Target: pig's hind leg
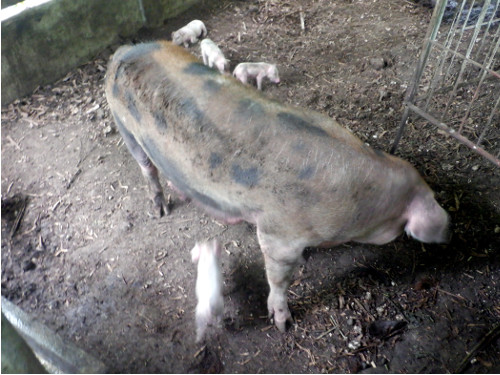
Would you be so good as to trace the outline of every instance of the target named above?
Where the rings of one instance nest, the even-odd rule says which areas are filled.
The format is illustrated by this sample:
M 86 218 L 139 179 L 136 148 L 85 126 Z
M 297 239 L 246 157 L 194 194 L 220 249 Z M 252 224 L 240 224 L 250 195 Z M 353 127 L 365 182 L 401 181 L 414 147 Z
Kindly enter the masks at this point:
M 142 173 L 148 183 L 151 196 L 155 206 L 159 211 L 159 216 L 161 217 L 170 213 L 170 207 L 164 196 L 162 187 L 160 183 L 157 169 L 136 140 L 134 136 L 124 129 L 119 129 L 126 145 L 130 152 L 141 168 Z
M 260 246 L 264 256 L 267 279 L 270 287 L 270 291 L 267 303 L 270 318 L 274 316 L 274 322 L 276 326 L 281 332 L 285 332 L 287 322 L 292 324 L 293 320 L 287 302 L 287 290 L 290 284 L 295 269 L 297 265 L 303 262 L 302 254 L 303 248 L 301 245 L 297 244 L 293 246 L 274 236 L 264 233 L 258 228 L 257 233 Z

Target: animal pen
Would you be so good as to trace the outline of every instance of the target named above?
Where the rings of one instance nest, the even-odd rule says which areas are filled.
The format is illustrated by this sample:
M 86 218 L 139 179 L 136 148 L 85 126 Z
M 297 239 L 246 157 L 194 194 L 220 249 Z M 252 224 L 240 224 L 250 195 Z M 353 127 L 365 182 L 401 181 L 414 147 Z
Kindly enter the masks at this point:
M 405 108 L 391 153 L 395 152 L 410 115 L 417 115 L 416 122 L 423 121 L 430 123 L 500 167 L 500 62 L 499 57 L 500 35 L 500 0 L 462 0 L 456 1 L 438 0 L 433 13 L 418 65 L 405 97 Z

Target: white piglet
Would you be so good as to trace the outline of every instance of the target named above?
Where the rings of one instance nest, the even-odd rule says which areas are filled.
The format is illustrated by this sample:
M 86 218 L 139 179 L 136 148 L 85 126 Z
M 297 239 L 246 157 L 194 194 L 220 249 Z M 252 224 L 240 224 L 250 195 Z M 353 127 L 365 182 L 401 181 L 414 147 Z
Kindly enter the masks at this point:
M 257 88 L 261 91 L 262 85 L 262 80 L 267 77 L 271 82 L 276 83 L 280 82 L 278 71 L 276 65 L 262 62 L 256 63 L 241 63 L 237 65 L 232 74 L 239 80 L 244 83 L 247 83 L 249 78 L 255 79 L 257 83 Z
M 229 64 L 227 59 L 224 56 L 222 52 L 218 46 L 210 39 L 206 38 L 200 43 L 201 51 L 203 59 L 204 64 L 210 67 L 216 67 L 222 74 L 227 69 Z
M 188 48 L 190 44 L 196 43 L 200 37 L 202 38 L 207 35 L 207 30 L 203 22 L 199 20 L 193 20 L 186 25 L 180 29 L 176 31 L 171 34 L 173 43 L 177 45 L 184 45 L 184 47 Z
M 222 276 L 220 262 L 221 246 L 217 240 L 213 240 L 208 242 L 196 243 L 191 252 L 193 262 L 197 264 L 196 294 L 198 302 L 196 308 L 196 342 L 200 342 L 203 338 L 208 325 L 215 325 L 219 326 L 222 318 L 224 307 L 222 292 Z

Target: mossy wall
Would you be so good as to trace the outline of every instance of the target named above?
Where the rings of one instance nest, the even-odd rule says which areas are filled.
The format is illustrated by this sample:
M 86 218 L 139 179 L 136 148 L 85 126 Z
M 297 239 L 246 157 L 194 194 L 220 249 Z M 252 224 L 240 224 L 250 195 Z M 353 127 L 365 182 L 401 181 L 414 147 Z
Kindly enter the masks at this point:
M 153 27 L 161 26 L 165 19 L 172 18 L 196 3 L 197 0 L 77 0 L 54 0 L 38 7 L 29 9 L 14 17 L 2 22 L 1 66 L 2 106 L 33 91 L 37 86 L 51 83 L 63 77 L 71 69 L 88 61 L 105 48 L 116 41 L 119 36 L 131 36 L 144 26 Z

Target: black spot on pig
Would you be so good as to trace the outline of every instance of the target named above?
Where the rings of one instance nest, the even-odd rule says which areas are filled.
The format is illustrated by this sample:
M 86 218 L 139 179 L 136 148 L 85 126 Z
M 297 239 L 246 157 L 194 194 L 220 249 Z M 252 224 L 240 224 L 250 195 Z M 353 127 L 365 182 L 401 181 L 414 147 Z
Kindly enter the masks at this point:
M 133 138 L 132 134 L 127 131 L 129 130 L 127 130 L 118 116 L 115 112 L 112 112 L 113 117 L 120 133 L 123 135 L 125 134 L 126 135 Z
M 126 128 L 116 113 L 113 112 L 113 116 L 117 125 L 119 131 L 127 147 L 132 155 L 141 166 L 146 168 L 151 167 L 152 164 L 148 157 L 133 135 Z
M 304 151 L 306 148 L 306 146 L 304 142 L 303 141 L 299 141 L 291 146 L 294 151 Z
M 134 118 L 137 122 L 140 122 L 142 117 L 136 105 L 134 95 L 130 92 L 125 93 L 125 98 L 127 103 L 127 107 L 130 113 Z
M 261 104 L 251 99 L 246 98 L 239 101 L 238 105 L 237 112 L 240 116 L 247 118 L 261 118 L 265 116 L 265 112 Z
M 153 114 L 155 124 L 160 131 L 164 131 L 168 128 L 167 123 L 164 114 L 160 111 L 155 111 Z
M 114 98 L 115 96 L 115 98 L 119 96 L 120 91 L 119 87 L 116 82 L 113 85 L 112 90 L 112 94 Z
M 204 116 L 204 114 L 196 104 L 196 103 L 193 99 L 189 98 L 184 98 L 180 100 L 179 101 L 179 106 L 182 112 L 183 113 L 188 116 L 194 121 L 202 121 Z
M 219 166 L 222 162 L 223 161 L 221 155 L 218 154 L 214 152 L 211 152 L 209 159 L 209 164 L 211 169 L 213 169 Z
M 180 100 L 179 101 L 179 105 L 182 112 L 188 116 L 195 122 L 199 124 L 203 121 L 204 117 L 204 113 L 200 110 L 195 101 L 191 98 L 184 98 Z
M 204 90 L 211 94 L 215 94 L 216 93 L 220 90 L 221 86 L 221 84 L 211 79 L 209 79 L 204 82 L 203 87 Z
M 307 180 L 313 177 L 315 171 L 313 167 L 311 166 L 306 166 L 306 167 L 302 169 L 299 173 L 298 178 L 301 180 Z
M 146 43 L 138 44 L 134 46 L 124 46 L 119 48 L 115 53 L 113 57 L 113 61 L 122 61 L 124 62 L 137 59 L 145 56 L 152 52 L 161 48 L 161 44 L 156 42 Z
M 184 193 L 189 195 L 188 192 L 190 189 L 183 174 L 164 154 L 157 146 L 155 142 L 147 137 L 143 139 L 143 143 L 151 158 L 158 166 L 169 181 L 171 181 L 174 186 Z
M 319 136 L 327 136 L 328 134 L 322 129 L 316 126 L 312 125 L 307 121 L 301 117 L 291 113 L 283 112 L 277 113 L 277 118 L 280 125 L 290 130 L 306 132 Z
M 237 183 L 247 187 L 252 187 L 258 184 L 259 178 L 259 173 L 257 167 L 243 168 L 237 164 L 233 164 L 232 167 L 231 175 L 234 181 Z
M 208 207 L 214 210 L 214 214 L 219 214 L 220 216 L 241 217 L 242 213 L 238 208 L 219 203 L 207 195 L 201 193 L 191 186 L 187 177 L 177 167 L 174 162 L 168 159 L 151 138 L 144 138 L 143 143 L 151 158 L 161 171 L 173 185 L 188 197 L 206 207 Z
M 186 66 L 183 71 L 185 73 L 195 75 L 210 75 L 219 74 L 218 71 L 203 64 L 198 62 L 192 62 Z
M 124 77 L 125 75 L 124 70 L 125 72 L 124 64 L 119 64 L 119 65 L 116 70 L 115 73 L 114 81 L 114 85 L 116 85 L 116 83 L 119 79 L 120 77 Z

